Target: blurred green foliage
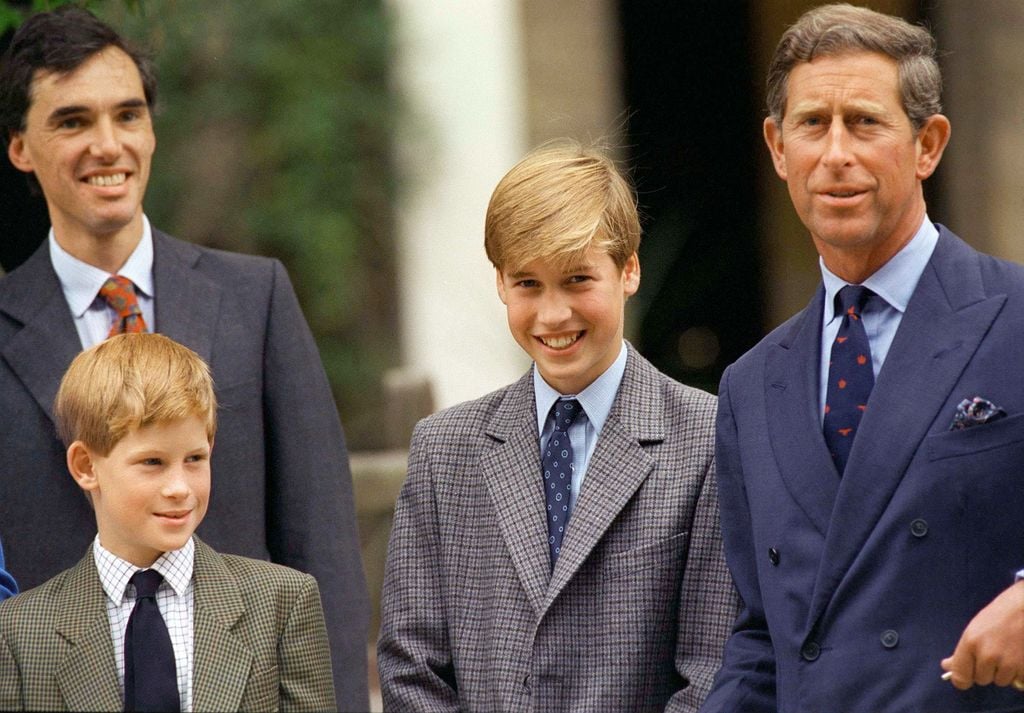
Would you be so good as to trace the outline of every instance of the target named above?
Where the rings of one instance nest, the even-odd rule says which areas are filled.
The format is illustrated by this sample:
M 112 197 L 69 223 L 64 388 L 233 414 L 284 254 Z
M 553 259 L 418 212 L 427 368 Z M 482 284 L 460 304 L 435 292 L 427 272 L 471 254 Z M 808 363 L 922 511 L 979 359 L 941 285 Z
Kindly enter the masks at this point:
M 397 104 L 388 77 L 392 30 L 382 0 L 146 0 L 141 3 L 93 3 L 93 10 L 154 53 L 159 80 L 156 120 L 157 150 L 145 208 L 154 224 L 178 237 L 208 246 L 277 257 L 285 263 L 315 335 L 352 448 L 381 448 L 381 372 L 398 362 L 397 315 L 391 205 L 395 190 L 390 148 Z

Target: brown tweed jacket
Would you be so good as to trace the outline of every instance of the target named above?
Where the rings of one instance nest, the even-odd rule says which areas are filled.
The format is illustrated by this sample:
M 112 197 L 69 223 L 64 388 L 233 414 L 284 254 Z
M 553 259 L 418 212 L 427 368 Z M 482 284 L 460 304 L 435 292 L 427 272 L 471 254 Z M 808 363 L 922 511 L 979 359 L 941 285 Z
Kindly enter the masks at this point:
M 497 392 L 436 414 L 417 425 L 411 448 L 408 476 L 398 501 L 386 569 L 378 662 L 386 711 L 607 711 L 696 710 L 709 689 L 736 612 L 736 596 L 722 556 L 713 457 L 715 401 L 712 396 L 669 380 L 630 347 L 624 378 L 612 410 L 601 431 L 557 565 L 551 573 L 543 508 L 539 447 L 531 374 Z
M 329 648 L 317 585 L 313 577 L 278 565 L 242 557 L 219 554 L 196 538 L 194 578 L 195 585 L 194 644 L 192 708 L 197 711 L 335 710 Z M 0 604 L 0 710 L 123 710 L 103 591 L 90 549 L 80 563 L 34 589 Z

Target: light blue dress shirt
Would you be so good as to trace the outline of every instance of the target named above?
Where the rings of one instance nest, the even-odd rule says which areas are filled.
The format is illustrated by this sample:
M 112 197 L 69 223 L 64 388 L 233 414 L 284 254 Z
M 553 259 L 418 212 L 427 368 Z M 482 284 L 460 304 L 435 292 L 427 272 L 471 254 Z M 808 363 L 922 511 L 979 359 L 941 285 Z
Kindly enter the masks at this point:
M 938 231 L 927 216 L 912 239 L 894 256 L 861 284 L 876 293 L 866 303 L 861 316 L 870 346 L 874 376 L 877 378 L 914 290 L 930 259 L 938 239 Z M 849 284 L 831 272 L 819 258 L 825 293 L 821 340 L 819 382 L 819 416 L 823 423 L 831 348 L 841 324 L 842 314 L 835 314 L 835 298 L 840 289 Z
M 98 293 L 103 284 L 111 275 L 105 271 L 76 258 L 63 249 L 57 242 L 51 226 L 48 239 L 51 262 L 59 280 L 83 348 L 87 348 L 106 339 L 116 314 Z M 155 321 L 152 232 L 148 219 L 143 215 L 143 232 L 141 240 L 126 262 L 117 273 L 131 280 L 135 285 L 137 298 L 149 332 L 156 331 Z
M 575 419 L 568 432 L 573 448 L 573 470 L 571 486 L 570 514 L 575 507 L 590 458 L 594 451 L 599 434 L 610 412 L 623 377 L 627 358 L 627 349 L 624 342 L 618 357 L 604 373 L 578 394 L 562 394 L 546 383 L 534 364 L 533 378 L 540 448 L 539 455 L 543 456 L 543 448 L 554 429 L 554 422 L 550 416 L 551 408 L 559 398 L 568 397 L 577 398 L 584 412 Z M 538 479 L 540 471 L 538 460 Z

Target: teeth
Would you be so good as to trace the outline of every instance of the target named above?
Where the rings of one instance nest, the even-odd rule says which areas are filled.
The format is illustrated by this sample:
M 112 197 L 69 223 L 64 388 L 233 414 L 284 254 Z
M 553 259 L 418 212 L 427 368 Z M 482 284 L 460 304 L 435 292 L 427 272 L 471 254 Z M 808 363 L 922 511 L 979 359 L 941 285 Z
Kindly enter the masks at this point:
M 580 334 L 579 332 L 575 333 L 575 334 L 557 337 L 541 338 L 541 341 L 547 346 L 554 349 L 563 349 L 573 344 L 579 338 Z
M 116 174 L 91 176 L 87 178 L 87 182 L 91 185 L 105 187 L 115 186 L 123 184 L 126 180 L 126 173 L 118 173 Z

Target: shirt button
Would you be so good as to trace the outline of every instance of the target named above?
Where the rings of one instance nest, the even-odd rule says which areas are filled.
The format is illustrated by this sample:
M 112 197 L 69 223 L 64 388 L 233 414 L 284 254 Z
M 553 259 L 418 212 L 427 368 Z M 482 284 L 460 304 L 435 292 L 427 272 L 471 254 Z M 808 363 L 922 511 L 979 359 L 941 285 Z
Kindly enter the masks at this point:
M 928 532 L 928 523 L 923 519 L 919 518 L 912 521 L 910 528 L 911 532 L 914 537 L 921 538 L 925 536 Z
M 768 548 L 768 558 L 770 563 L 774 566 L 778 566 L 780 559 L 780 554 L 776 548 Z
M 801 650 L 801 656 L 807 661 L 815 661 L 820 655 L 820 647 L 818 643 L 810 640 L 809 642 L 805 643 Z
M 894 630 L 886 630 L 881 635 L 880 639 L 883 646 L 888 649 L 894 648 L 898 645 L 899 639 L 899 634 Z

